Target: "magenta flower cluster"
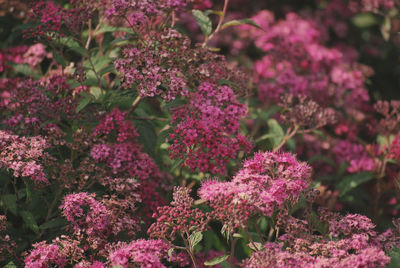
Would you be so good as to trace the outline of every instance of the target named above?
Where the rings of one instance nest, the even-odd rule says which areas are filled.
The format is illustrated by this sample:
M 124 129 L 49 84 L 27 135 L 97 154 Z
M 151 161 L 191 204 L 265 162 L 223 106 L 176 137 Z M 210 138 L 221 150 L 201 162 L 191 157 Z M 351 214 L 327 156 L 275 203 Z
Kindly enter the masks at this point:
M 251 150 L 251 144 L 245 137 L 239 134 L 239 119 L 246 115 L 246 107 L 238 102 L 231 88 L 208 83 L 204 83 L 199 86 L 197 91 L 191 96 L 191 100 L 189 104 L 177 108 L 173 111 L 171 124 L 174 124 L 174 132 L 169 136 L 169 140 L 172 144 L 169 149 L 171 158 L 179 158 L 184 159 L 186 165 L 194 171 L 197 167 L 201 172 L 209 171 L 214 174 L 224 174 L 230 158 L 234 158 L 242 148 L 246 151 Z

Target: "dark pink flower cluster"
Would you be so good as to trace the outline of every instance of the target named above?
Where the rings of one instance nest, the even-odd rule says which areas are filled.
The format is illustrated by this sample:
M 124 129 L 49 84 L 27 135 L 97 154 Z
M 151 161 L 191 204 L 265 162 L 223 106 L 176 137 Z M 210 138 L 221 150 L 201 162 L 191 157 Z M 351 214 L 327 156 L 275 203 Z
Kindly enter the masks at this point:
M 336 157 L 339 163 L 349 163 L 349 168 L 348 166 L 347 171 L 351 173 L 355 173 L 363 171 L 373 171 L 376 167 L 374 160 L 367 152 L 361 144 L 354 143 L 347 140 L 343 140 L 337 142 L 335 146 L 333 147 L 333 151 L 336 155 Z
M 157 213 L 153 213 L 153 218 L 156 218 L 156 222 L 149 227 L 148 232 L 151 237 L 166 239 L 173 242 L 177 233 L 182 237 L 188 238 L 190 233 L 192 233 L 205 230 L 210 216 L 197 208 L 192 208 L 194 200 L 190 196 L 190 189 L 181 187 L 174 187 L 173 200 L 170 206 L 157 207 Z
M 7 95 L 5 95 L 4 106 L 0 104 L 0 108 L 5 116 L 1 123 L 5 123 L 7 128 L 11 128 L 16 133 L 32 135 L 36 135 L 40 134 L 44 135 L 48 134 L 49 129 L 54 129 L 55 125 L 53 122 L 59 122 L 65 119 L 71 119 L 78 115 L 76 112 L 76 107 L 80 97 L 71 95 L 73 91 L 66 78 L 62 76 L 52 76 L 35 82 L 27 78 L 23 80 L 17 79 L 13 81 L 9 80 L 5 85 L 8 89 Z
M 110 253 L 109 258 L 111 265 L 116 266 L 120 266 L 125 268 L 130 267 L 133 265 L 139 267 L 146 267 L 163 268 L 168 267 L 164 265 L 165 261 L 172 262 L 185 263 L 185 259 L 175 254 L 171 254 L 169 256 L 168 252 L 171 247 L 168 243 L 160 239 L 156 240 L 148 240 L 140 239 L 124 245 L 125 244 L 120 245 L 118 249 Z
M 115 68 L 122 74 L 122 86 L 127 89 L 136 88 L 140 96 L 145 97 L 151 97 L 160 95 L 167 101 L 174 100 L 178 95 L 185 96 L 189 93 L 186 88 L 186 80 L 179 68 L 178 62 L 180 58 L 179 55 L 181 51 L 177 49 L 177 43 L 181 44 L 180 49 L 183 49 L 189 46 L 189 40 L 182 37 L 177 31 L 171 29 L 161 35 L 157 40 L 147 40 L 146 46 L 126 47 L 122 53 L 123 59 L 118 59 L 114 62 Z
M 62 7 L 53 1 L 47 1 L 41 0 L 36 2 L 32 5 L 31 16 L 39 21 L 39 25 L 29 31 L 29 33 L 35 36 L 50 39 L 53 37 L 61 36 L 62 37 L 66 35 L 66 33 L 79 33 L 82 29 L 82 25 L 86 24 L 92 15 L 88 6 L 86 5 L 79 5 L 82 3 L 75 1 L 71 1 L 72 7 L 68 9 Z
M 108 136 L 112 131 L 116 136 L 116 140 L 119 142 L 123 142 L 129 140 L 135 139 L 138 135 L 133 125 L 130 121 L 126 120 L 125 118 L 127 114 L 126 112 L 121 112 L 118 108 L 114 108 L 111 112 L 106 115 L 95 128 L 93 134 L 95 136 L 103 135 Z
M 108 168 L 110 172 L 107 176 L 106 184 L 111 184 L 113 188 L 116 183 L 111 181 L 116 180 L 120 182 L 123 180 L 130 180 L 133 178 L 139 182 L 134 190 L 138 195 L 137 200 L 143 202 L 142 216 L 150 218 L 152 214 L 158 206 L 164 204 L 163 200 L 157 192 L 156 189 L 161 187 L 165 184 L 167 176 L 161 173 L 157 166 L 151 157 L 142 151 L 140 146 L 137 142 L 138 135 L 131 121 L 126 118 L 127 114 L 116 108 L 101 119 L 99 124 L 94 130 L 93 135 L 105 142 L 94 144 L 90 152 L 90 156 L 99 164 L 104 164 Z M 125 190 L 123 194 L 128 194 Z
M 214 174 L 224 174 L 226 171 L 226 166 L 231 158 L 235 157 L 242 147 L 247 152 L 251 149 L 251 145 L 246 138 L 238 133 L 239 125 L 239 120 L 246 115 L 246 106 L 238 102 L 234 94 L 232 89 L 227 86 L 219 86 L 205 82 L 199 86 L 197 92 L 192 94 L 190 104 L 179 107 L 173 111 L 171 124 L 175 124 L 174 131 L 168 138 L 172 144 L 170 148 L 170 157 L 174 158 L 178 157 L 185 160 L 185 164 L 193 170 L 197 168 L 203 172 L 208 171 Z
M 267 54 L 260 60 L 254 63 L 255 78 L 259 85 L 259 98 L 265 102 L 276 100 L 284 93 L 289 93 L 296 96 L 305 95 L 320 103 L 330 103 L 338 105 L 349 104 L 356 108 L 368 102 L 369 98 L 364 82 L 367 75 L 370 75 L 365 68 L 348 61 L 338 49 L 325 47 L 326 33 L 311 19 L 304 19 L 293 13 L 287 13 L 285 20 L 280 20 L 272 24 L 267 23 L 265 31 L 257 31 L 254 35 L 256 46 Z
M 13 135 L 5 131 L 0 131 L 0 168 L 3 167 L 13 170 L 13 175 L 16 177 L 29 177 L 36 182 L 48 182 L 44 173 L 41 163 L 41 159 L 46 155 L 44 151 L 48 146 L 46 140 L 39 136 L 33 137 L 20 137 L 16 135 Z
M 142 25 L 152 20 L 159 16 L 161 16 L 170 11 L 184 8 L 190 0 L 133 0 L 129 1 L 125 0 L 112 0 L 110 7 L 106 10 L 106 14 L 109 18 L 116 17 L 124 17 L 128 19 L 131 26 L 135 26 Z
M 91 236 L 106 235 L 109 231 L 111 227 L 110 222 L 111 215 L 105 206 L 101 203 L 94 199 L 95 195 L 83 192 L 79 193 L 66 195 L 60 207 L 62 210 L 62 215 L 71 223 L 73 228 L 76 233 L 82 231 Z
M 1 50 L 0 51 L 0 72 L 2 72 L 11 67 L 7 64 L 14 63 L 18 63 L 16 64 L 24 63 L 24 54 L 27 50 L 27 46 L 15 46 L 17 47 L 12 47 L 7 49 Z
M 247 219 L 252 215 L 257 214 L 268 216 L 272 216 L 275 209 L 285 209 L 287 205 L 294 205 L 297 201 L 300 195 L 308 186 L 310 182 L 310 167 L 305 163 L 297 161 L 294 155 L 287 153 L 265 152 L 267 153 L 256 153 L 253 158 L 244 162 L 243 167 L 230 182 L 220 182 L 213 180 L 205 182 L 199 190 L 199 196 L 203 199 L 210 201 L 210 205 L 214 208 L 216 218 L 226 222 L 230 222 L 231 227 L 236 228 L 242 226 L 246 226 Z
M 388 158 L 393 159 L 400 160 L 400 136 L 396 136 L 391 143 L 389 148 L 389 152 L 387 156 Z

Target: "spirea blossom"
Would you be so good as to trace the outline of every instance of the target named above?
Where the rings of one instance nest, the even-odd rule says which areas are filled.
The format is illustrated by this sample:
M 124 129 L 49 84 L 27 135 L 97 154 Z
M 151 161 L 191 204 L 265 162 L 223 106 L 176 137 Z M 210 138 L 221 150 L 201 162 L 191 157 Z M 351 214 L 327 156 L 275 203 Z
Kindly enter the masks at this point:
M 247 220 L 251 215 L 258 214 L 270 216 L 276 208 L 284 209 L 286 204 L 294 205 L 303 191 L 307 188 L 310 182 L 310 167 L 305 163 L 297 161 L 294 155 L 289 153 L 273 152 L 266 152 L 264 153 L 256 153 L 253 158 L 244 162 L 243 167 L 235 176 L 232 181 L 228 182 L 209 181 L 205 182 L 199 190 L 199 196 L 203 199 L 210 201 L 210 205 L 214 208 L 217 219 L 230 222 L 231 227 L 236 228 L 240 226 L 245 226 Z
M 96 200 L 94 198 L 94 194 L 90 195 L 84 192 L 73 194 L 67 195 L 64 199 L 60 207 L 62 210 L 62 214 L 72 225 L 75 231 L 81 230 L 89 235 L 98 235 L 98 233 L 106 234 L 109 230 L 111 228 L 110 223 L 110 217 L 109 212 L 105 206 Z
M 176 260 L 176 258 L 168 256 L 168 251 L 170 247 L 167 243 L 160 239 L 156 240 L 148 240 L 140 239 L 127 244 L 123 244 L 116 250 L 112 251 L 109 255 L 109 260 L 113 266 L 121 266 L 125 268 L 130 267 L 130 265 L 138 265 L 139 267 L 143 267 L 162 268 L 166 267 L 163 263 L 163 261 L 172 261 Z
M 252 147 L 245 137 L 238 133 L 240 118 L 246 115 L 246 107 L 238 102 L 234 94 L 232 89 L 227 86 L 219 86 L 208 83 L 202 83 L 193 95 L 189 104 L 177 108 L 173 111 L 171 123 L 174 125 L 174 132 L 170 134 L 169 139 L 172 144 L 170 148 L 170 157 L 174 158 L 178 157 L 184 159 L 184 163 L 193 170 L 197 168 L 203 172 L 208 171 L 214 174 L 224 174 L 229 160 L 235 157 L 242 147 L 247 151 Z
M 148 231 L 151 237 L 162 238 L 166 238 L 170 241 L 174 241 L 175 234 L 183 235 L 198 231 L 204 231 L 209 220 L 209 215 L 196 208 L 192 208 L 194 200 L 189 196 L 190 192 L 190 189 L 181 187 L 174 187 L 173 200 L 170 206 L 157 207 L 157 212 L 153 214 L 153 218 L 156 218 L 156 223 L 152 224 Z
M 34 244 L 34 249 L 32 250 L 27 258 L 25 258 L 25 267 L 30 268 L 47 267 L 51 267 L 52 265 L 56 265 L 61 268 L 65 267 L 68 261 L 65 256 L 61 255 L 59 252 L 60 249 L 58 245 L 52 244 L 48 244 L 44 241 Z
M 116 140 L 119 142 L 123 142 L 129 139 L 133 139 L 138 136 L 138 134 L 135 129 L 132 123 L 126 119 L 127 112 L 121 112 L 118 108 L 114 108 L 111 112 L 106 115 L 95 128 L 93 134 L 95 136 L 103 135 L 107 136 L 113 131 L 117 136 Z
M 13 135 L 5 131 L 0 131 L 0 168 L 3 167 L 13 170 L 13 175 L 16 177 L 29 177 L 36 182 L 48 182 L 43 170 L 43 166 L 41 164 L 41 159 L 46 155 L 44 152 L 48 145 L 45 139 L 39 136 L 31 137 L 20 137 L 16 135 Z
M 167 101 L 173 100 L 180 95 L 184 96 L 188 94 L 186 87 L 187 82 L 179 67 L 182 56 L 182 50 L 186 51 L 189 44 L 189 40 L 181 36 L 181 34 L 174 30 L 169 30 L 148 40 L 146 45 L 129 46 L 123 49 L 122 55 L 123 59 L 117 59 L 114 63 L 116 69 L 121 73 L 122 79 L 122 86 L 127 89 L 134 87 L 138 90 L 140 96 L 145 97 L 151 97 L 160 95 Z
M 255 79 L 259 86 L 259 97 L 262 101 L 267 102 L 278 100 L 281 95 L 287 93 L 297 96 L 304 95 L 320 103 L 332 103 L 336 105 L 350 104 L 356 107 L 360 107 L 369 101 L 368 93 L 365 87 L 365 78 L 371 74 L 369 69 L 364 66 L 347 62 L 342 53 L 337 49 L 324 46 L 326 39 L 326 33 L 320 29 L 315 21 L 311 19 L 305 19 L 294 13 L 288 13 L 285 19 L 266 26 L 265 32 L 259 30 L 254 33 L 255 45 L 265 52 L 265 56 L 254 64 Z
M 350 163 L 347 169 L 348 172 L 353 173 L 364 171 L 371 171 L 375 169 L 375 164 L 374 159 L 370 156 L 368 154 L 361 144 L 353 143 L 347 140 L 344 140 L 337 142 L 333 148 L 333 152 L 336 152 L 336 157 L 339 163 L 344 162 Z

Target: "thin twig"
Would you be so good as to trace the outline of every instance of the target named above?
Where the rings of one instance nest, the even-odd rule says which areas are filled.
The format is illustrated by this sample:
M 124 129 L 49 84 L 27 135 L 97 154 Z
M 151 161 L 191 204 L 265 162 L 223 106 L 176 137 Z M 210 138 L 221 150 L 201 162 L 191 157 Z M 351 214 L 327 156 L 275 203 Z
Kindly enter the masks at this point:
M 229 2 L 229 0 L 225 0 L 224 3 L 224 5 L 221 16 L 219 17 L 219 21 L 217 26 L 213 33 L 212 33 L 208 36 L 206 36 L 204 41 L 202 45 L 203 48 L 207 46 L 207 44 L 215 35 L 216 34 L 221 30 L 222 24 L 224 20 L 226 13 Z
M 167 118 L 166 118 L 151 116 L 135 116 L 133 117 L 132 118 L 132 119 L 143 120 L 152 120 L 161 121 L 168 122 L 171 120 Z

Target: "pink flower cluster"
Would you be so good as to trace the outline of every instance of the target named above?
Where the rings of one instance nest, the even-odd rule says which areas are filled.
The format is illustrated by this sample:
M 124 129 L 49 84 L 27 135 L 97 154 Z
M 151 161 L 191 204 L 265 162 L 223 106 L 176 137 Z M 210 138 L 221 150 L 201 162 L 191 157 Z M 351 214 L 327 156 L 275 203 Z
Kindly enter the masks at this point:
M 32 137 L 20 137 L 9 133 L 5 131 L 0 131 L 0 168 L 3 167 L 13 170 L 13 175 L 16 177 L 29 177 L 36 182 L 48 182 L 44 173 L 43 168 L 40 162 L 45 155 L 44 151 L 48 146 L 47 142 L 40 136 Z
M 88 193 L 83 192 L 79 193 L 66 195 L 60 207 L 62 210 L 62 215 L 71 223 L 73 228 L 75 232 L 79 232 L 83 231 L 89 236 L 99 236 L 99 234 L 106 236 L 111 229 L 110 222 L 111 215 L 105 206 L 93 198 L 96 196 L 93 194 L 89 195 Z
M 126 118 L 127 114 L 116 108 L 104 116 L 93 132 L 94 136 L 103 141 L 102 143 L 97 143 L 91 148 L 90 155 L 98 164 L 104 164 L 108 168 L 110 172 L 107 177 L 107 184 L 114 180 L 118 181 L 135 179 L 140 182 L 134 192 L 138 193 L 138 199 L 142 200 L 143 205 L 142 216 L 150 218 L 153 212 L 159 205 L 164 204 L 163 200 L 155 189 L 162 187 L 168 177 L 161 173 L 157 166 L 151 157 L 142 151 L 136 139 L 138 135 L 131 121 Z M 110 184 L 115 186 L 115 181 Z
M 0 72 L 2 72 L 7 69 L 10 68 L 9 63 L 15 63 L 19 64 L 24 63 L 24 59 L 23 55 L 27 50 L 27 46 L 15 46 L 17 47 L 7 48 L 9 49 L 0 50 Z
M 238 133 L 240 118 L 246 115 L 246 106 L 238 102 L 234 94 L 232 89 L 227 86 L 219 86 L 205 82 L 199 86 L 197 91 L 192 94 L 190 103 L 179 107 L 173 110 L 171 124 L 175 125 L 173 133 L 169 135 L 169 140 L 172 144 L 169 149 L 171 158 L 178 157 L 185 160 L 185 164 L 193 170 L 197 168 L 203 172 L 209 171 L 214 174 L 224 174 L 226 170 L 226 166 L 231 158 L 235 158 L 238 152 L 242 147 L 247 152 L 251 149 L 251 145 L 246 138 Z
M 389 149 L 388 158 L 393 159 L 400 160 L 400 136 L 396 136 L 391 143 Z
M 225 222 L 229 222 L 231 228 L 236 228 L 246 226 L 247 219 L 254 214 L 259 214 L 271 217 L 275 209 L 281 209 L 285 210 L 286 205 L 294 205 L 297 201 L 300 195 L 308 186 L 310 182 L 310 167 L 305 163 L 297 161 L 295 157 L 291 153 L 275 152 L 266 152 L 264 153 L 256 153 L 253 158 L 244 162 L 243 167 L 230 182 L 219 182 L 215 180 L 204 182 L 198 192 L 200 198 L 210 201 L 210 205 L 214 208 L 216 218 Z
M 333 152 L 336 153 L 337 162 L 341 163 L 345 162 L 349 163 L 349 168 L 348 166 L 347 171 L 351 173 L 355 173 L 365 171 L 373 171 L 376 167 L 374 160 L 365 150 L 361 144 L 354 143 L 347 140 L 343 140 L 337 142 L 333 148 Z
M 30 268 L 47 267 L 51 267 L 51 265 L 56 265 L 59 267 L 65 267 L 68 261 L 65 256 L 58 253 L 60 249 L 58 245 L 54 244 L 48 244 L 44 241 L 33 245 L 34 249 L 32 250 L 27 258 L 25 258 L 25 267 Z
M 286 242 L 285 247 L 279 242 L 265 244 L 263 249 L 252 254 L 252 256 L 243 262 L 243 267 L 310 267 L 317 268 L 340 267 L 384 267 L 389 263 L 390 259 L 381 248 L 376 236 L 371 220 L 364 216 L 355 214 L 350 214 L 344 217 L 333 215 L 326 219 L 329 226 L 331 238 L 321 235 L 305 232 L 307 225 L 307 221 L 294 221 L 289 218 L 283 219 L 286 223 L 285 234 L 279 237 L 279 240 Z
M 186 86 L 186 80 L 180 70 L 178 62 L 180 51 L 176 49 L 176 42 L 183 42 L 183 47 L 189 46 L 188 40 L 183 38 L 177 31 L 171 29 L 164 33 L 156 40 L 147 40 L 146 46 L 126 47 L 122 53 L 123 59 L 118 59 L 114 62 L 115 68 L 122 74 L 122 86 L 127 89 L 136 88 L 140 96 L 145 97 L 151 97 L 161 95 L 167 101 L 173 100 L 180 95 L 185 97 L 188 93 Z M 163 44 L 160 46 L 160 41 Z
M 125 0 L 112 0 L 110 7 L 105 11 L 107 16 L 110 18 L 115 17 L 126 17 L 130 22 L 131 26 L 135 26 L 142 25 L 158 16 L 160 16 L 167 12 L 171 10 L 180 9 L 184 8 L 190 0 L 133 0 L 129 1 Z
M 183 237 L 186 234 L 193 233 L 197 231 L 205 231 L 210 216 L 197 208 L 192 208 L 194 200 L 189 196 L 190 192 L 190 189 L 181 187 L 174 187 L 173 200 L 171 203 L 172 206 L 157 207 L 157 212 L 152 215 L 157 221 L 149 227 L 148 232 L 152 238 L 153 237 L 167 239 L 170 241 L 174 241 L 176 233 Z
M 170 248 L 169 244 L 160 239 L 156 240 L 148 240 L 140 239 L 125 245 L 123 244 L 116 250 L 110 253 L 109 258 L 111 265 L 116 266 L 121 266 L 125 268 L 130 267 L 132 265 L 140 267 L 165 268 L 164 261 L 173 262 L 184 262 L 183 258 L 175 254 L 172 254 L 171 257 L 167 254 Z
M 259 30 L 254 33 L 255 45 L 267 54 L 254 64 L 255 79 L 259 85 L 259 98 L 265 102 L 276 100 L 284 93 L 289 93 L 296 96 L 305 95 L 320 103 L 330 103 L 338 105 L 350 104 L 354 107 L 358 107 L 368 102 L 369 98 L 364 83 L 366 76 L 370 74 L 365 67 L 349 62 L 338 49 L 325 47 L 326 33 L 311 19 L 304 19 L 294 13 L 288 13 L 285 19 L 277 21 L 271 25 L 269 20 L 264 32 Z
M 135 139 L 138 135 L 132 123 L 125 119 L 127 112 L 121 112 L 118 108 L 114 108 L 111 112 L 107 114 L 95 128 L 93 134 L 94 136 L 105 135 L 105 136 L 110 135 L 111 132 L 115 132 L 115 135 L 117 135 L 116 140 L 119 142 L 123 142 L 129 140 Z
M 89 6 L 79 4 L 81 2 L 71 1 L 72 6 L 69 10 L 52 1 L 47 1 L 41 0 L 34 3 L 32 7 L 31 14 L 32 17 L 39 20 L 40 24 L 33 29 L 30 29 L 29 33 L 34 35 L 34 36 L 47 38 L 49 40 L 53 37 L 61 36 L 61 37 L 65 36 L 65 27 L 72 32 L 81 32 L 81 26 L 87 22 L 91 17 L 92 13 L 90 12 Z

